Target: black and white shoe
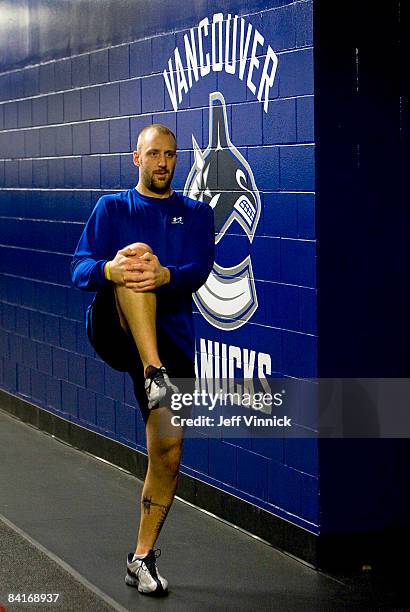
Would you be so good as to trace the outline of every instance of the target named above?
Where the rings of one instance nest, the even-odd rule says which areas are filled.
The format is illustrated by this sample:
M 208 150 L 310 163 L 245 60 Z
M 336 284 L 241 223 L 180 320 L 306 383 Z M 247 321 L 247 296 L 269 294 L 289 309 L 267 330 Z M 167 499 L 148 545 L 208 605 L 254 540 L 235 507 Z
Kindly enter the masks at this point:
M 153 596 L 164 596 L 168 594 L 168 581 L 159 574 L 156 563 L 156 559 L 160 556 L 161 552 L 159 548 L 155 550 L 150 550 L 144 558 L 133 561 L 134 553 L 129 553 L 127 557 L 127 573 L 125 577 L 125 581 L 128 586 L 136 587 L 140 593 Z
M 145 383 L 145 388 L 148 399 L 148 408 L 151 409 L 168 396 L 179 392 L 178 387 L 172 384 L 167 373 L 166 368 L 162 366 L 159 368 L 150 365 L 146 367 L 145 376 L 146 374 Z

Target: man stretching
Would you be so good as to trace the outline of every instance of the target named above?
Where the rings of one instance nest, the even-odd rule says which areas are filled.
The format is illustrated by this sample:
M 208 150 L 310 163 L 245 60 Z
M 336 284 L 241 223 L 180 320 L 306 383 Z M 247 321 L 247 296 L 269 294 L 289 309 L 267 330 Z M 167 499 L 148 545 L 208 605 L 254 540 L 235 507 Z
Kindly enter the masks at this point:
M 194 379 L 194 333 L 192 315 L 192 293 L 205 283 L 213 265 L 214 255 L 214 229 L 212 209 L 206 204 L 192 200 L 173 191 L 171 185 L 176 163 L 176 139 L 171 130 L 158 123 L 142 129 L 132 159 L 139 170 L 139 180 L 136 188 L 100 197 L 84 229 L 71 264 L 72 280 L 76 287 L 97 293 L 87 313 L 87 334 L 97 353 L 112 367 L 129 373 L 133 380 L 135 393 L 146 427 L 148 468 L 142 493 L 140 523 L 135 552 L 128 553 L 126 583 L 145 594 L 162 595 L 167 593 L 167 581 L 158 573 L 154 546 L 174 498 L 182 450 L 183 432 L 173 427 L 172 438 L 159 435 L 160 429 L 172 416 L 167 399 L 178 388 L 170 381 L 177 378 Z

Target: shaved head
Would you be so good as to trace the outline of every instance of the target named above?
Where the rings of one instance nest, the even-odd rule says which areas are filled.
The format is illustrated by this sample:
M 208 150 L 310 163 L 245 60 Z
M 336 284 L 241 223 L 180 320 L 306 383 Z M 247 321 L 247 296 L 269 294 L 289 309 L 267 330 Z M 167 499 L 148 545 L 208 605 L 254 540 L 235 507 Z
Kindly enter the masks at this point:
M 162 124 L 153 124 L 147 126 L 142 129 L 138 136 L 136 146 L 136 150 L 140 153 L 143 146 L 146 140 L 152 133 L 157 133 L 169 136 L 173 139 L 175 143 L 176 148 L 176 138 L 174 133 L 166 126 Z

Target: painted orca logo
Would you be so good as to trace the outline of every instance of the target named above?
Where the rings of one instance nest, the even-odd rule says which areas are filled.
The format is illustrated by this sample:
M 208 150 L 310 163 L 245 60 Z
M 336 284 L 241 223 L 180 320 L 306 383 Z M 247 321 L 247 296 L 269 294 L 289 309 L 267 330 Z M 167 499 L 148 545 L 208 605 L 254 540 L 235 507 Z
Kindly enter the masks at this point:
M 216 235 L 215 244 L 221 241 L 228 228 L 236 220 L 246 233 L 250 242 L 253 241 L 261 210 L 260 196 L 249 164 L 232 143 L 229 136 L 225 99 L 220 92 L 210 93 L 209 117 L 209 145 L 203 153 L 193 135 L 194 162 L 185 184 L 184 193 L 193 199 L 205 201 L 214 209 Z M 225 268 L 216 263 L 206 283 L 194 295 L 194 300 L 198 308 L 207 321 L 219 329 L 232 330 L 239 328 L 247 322 L 258 307 L 257 297 L 250 256 L 232 267 Z

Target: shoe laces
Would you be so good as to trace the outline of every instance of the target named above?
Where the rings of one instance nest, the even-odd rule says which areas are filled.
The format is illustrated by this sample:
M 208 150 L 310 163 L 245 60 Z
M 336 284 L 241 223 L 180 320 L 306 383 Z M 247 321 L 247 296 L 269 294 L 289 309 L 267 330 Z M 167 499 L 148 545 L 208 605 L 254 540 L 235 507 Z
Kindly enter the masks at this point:
M 153 369 L 151 372 L 147 377 L 150 381 L 148 387 L 148 392 L 150 392 L 153 383 L 154 381 L 156 385 L 161 388 L 167 387 L 167 384 L 164 378 L 164 372 L 166 375 L 166 369 L 162 366 L 163 367 Z
M 154 578 L 158 578 L 157 573 L 156 560 L 161 554 L 161 549 L 156 549 L 150 551 L 141 561 L 140 568 L 139 566 L 138 572 L 142 570 L 146 572 L 147 570 Z

